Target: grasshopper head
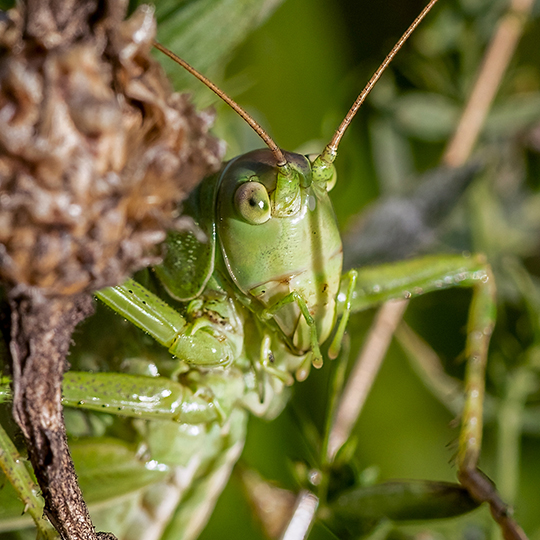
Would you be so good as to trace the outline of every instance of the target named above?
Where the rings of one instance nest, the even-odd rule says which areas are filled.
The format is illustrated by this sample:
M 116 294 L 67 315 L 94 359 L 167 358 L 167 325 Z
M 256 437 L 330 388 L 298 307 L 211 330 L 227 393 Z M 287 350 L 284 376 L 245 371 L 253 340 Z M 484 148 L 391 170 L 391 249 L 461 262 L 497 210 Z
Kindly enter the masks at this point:
M 231 161 L 222 173 L 217 199 L 217 232 L 224 261 L 230 276 L 242 293 L 258 300 L 267 308 L 294 290 L 299 292 L 315 316 L 323 320 L 320 336 L 327 335 L 334 316 L 334 298 L 339 284 L 342 254 L 341 241 L 332 206 L 326 190 L 330 181 L 314 181 L 310 159 L 298 154 L 284 153 L 291 173 L 288 173 L 290 184 L 284 181 L 283 173 L 270 150 L 252 151 Z M 279 311 L 275 319 L 293 343 L 299 317 L 293 305 Z M 309 347 L 301 337 L 293 345 L 300 351 Z

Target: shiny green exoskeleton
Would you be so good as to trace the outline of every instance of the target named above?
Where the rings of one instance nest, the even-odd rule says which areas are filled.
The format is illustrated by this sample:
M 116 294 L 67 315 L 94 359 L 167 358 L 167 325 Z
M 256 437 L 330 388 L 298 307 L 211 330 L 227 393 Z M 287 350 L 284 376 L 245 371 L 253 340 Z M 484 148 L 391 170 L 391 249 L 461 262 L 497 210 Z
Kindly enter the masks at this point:
M 163 265 L 156 268 L 157 274 L 171 296 L 182 301 L 191 300 L 201 294 L 215 270 L 227 280 L 236 299 L 277 330 L 287 345 L 289 351 L 300 358 L 314 350 L 319 358 L 318 345 L 328 338 L 336 319 L 336 298 L 341 277 L 342 257 L 341 240 L 327 191 L 335 184 L 335 170 L 332 166 L 328 176 L 322 179 L 307 157 L 296 154 L 284 153 L 294 175 L 292 189 L 288 184 L 286 196 L 279 192 L 278 179 L 280 175 L 274 156 L 268 148 L 251 152 L 230 161 L 221 172 L 203 183 L 185 210 L 208 209 L 193 216 L 208 238 L 208 244 L 201 244 L 192 233 L 169 233 L 169 251 Z M 185 255 L 191 248 L 199 255 L 192 263 Z M 215 360 L 216 365 L 230 361 L 225 355 Z
M 494 322 L 494 285 L 490 269 L 481 256 L 446 255 L 354 270 L 342 277 L 342 243 L 328 193 L 337 179 L 333 163 L 340 136 L 379 74 L 379 70 L 328 147 L 315 159 L 279 150 L 275 145 L 237 157 L 224 165 L 220 172 L 204 181 L 184 204 L 184 213 L 192 217 L 199 231 L 169 232 L 164 263 L 148 272 L 150 276 L 98 292 L 96 296 L 122 318 L 140 328 L 165 349 L 161 353 L 125 355 L 114 369 L 101 358 L 84 358 L 80 370 L 65 374 L 64 399 L 68 419 L 78 423 L 72 448 L 84 492 L 99 530 L 112 530 L 121 540 L 150 539 L 193 539 L 201 529 L 242 449 L 248 412 L 270 419 L 279 413 L 287 399 L 286 386 L 307 376 L 311 364 L 320 367 L 322 360 L 320 348 L 335 333 L 327 357 L 337 357 L 349 312 L 366 309 L 390 300 L 406 298 L 447 287 L 472 287 L 473 295 L 468 329 L 467 354 L 469 361 L 467 393 L 458 458 L 460 477 L 478 499 L 486 500 L 495 507 L 499 502 L 494 491 L 484 490 L 476 470 L 481 438 L 483 379 L 488 342 Z M 0 447 L 10 482 L 33 516 L 42 535 L 54 539 L 54 533 L 38 520 L 40 508 L 32 482 L 9 442 L 0 429 Z M 27 526 L 19 508 L 0 504 L 0 531 Z M 474 506 L 468 498 L 464 506 L 450 507 L 443 498 L 435 509 L 427 504 L 422 518 L 458 514 Z M 129 434 L 129 443 L 109 435 L 118 418 L 127 419 L 120 429 Z M 402 508 L 429 497 L 429 490 L 404 495 Z M 368 495 L 366 507 L 373 505 L 374 520 L 389 517 Z M 105 493 L 101 465 L 107 464 L 113 491 Z M 0 387 L 0 401 L 9 399 L 7 383 Z
M 335 171 L 329 181 L 318 181 L 311 169 L 311 163 L 303 155 L 285 154 L 287 161 L 299 175 L 299 183 L 287 209 L 279 209 L 276 168 L 273 156 L 268 150 L 260 150 L 235 159 L 224 170 L 220 184 L 216 212 L 217 228 L 222 257 L 230 276 L 241 292 L 255 298 L 266 308 L 270 309 L 294 292 L 300 295 L 314 320 L 319 343 L 325 342 L 336 319 L 336 299 L 341 275 L 342 259 L 341 239 L 327 192 L 335 180 Z M 292 351 L 302 354 L 311 349 L 310 329 L 297 302 L 292 302 L 275 311 L 274 318 Z

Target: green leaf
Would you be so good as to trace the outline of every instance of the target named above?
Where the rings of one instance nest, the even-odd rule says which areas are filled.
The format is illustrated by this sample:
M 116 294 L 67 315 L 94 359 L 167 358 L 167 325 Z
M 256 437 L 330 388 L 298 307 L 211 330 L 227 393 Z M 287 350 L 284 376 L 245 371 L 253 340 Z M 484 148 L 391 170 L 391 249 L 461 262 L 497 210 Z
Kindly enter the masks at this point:
M 233 50 L 238 45 L 269 16 L 282 0 L 200 0 L 192 1 L 164 0 L 156 4 L 156 16 L 158 24 L 158 40 L 194 66 L 200 72 L 215 81 L 223 71 L 226 61 Z M 174 63 L 166 62 L 166 70 L 171 80 L 177 88 L 188 88 L 197 91 L 201 88 L 201 84 Z
M 399 125 L 410 135 L 426 141 L 445 141 L 453 132 L 460 113 L 459 107 L 449 99 L 442 95 L 425 92 L 411 92 L 397 98 L 393 108 Z
M 343 493 L 329 504 L 329 516 L 324 518 L 325 524 L 341 538 L 355 537 L 368 532 L 383 520 L 400 521 L 419 521 L 455 517 L 475 509 L 479 506 L 462 486 L 450 482 L 414 481 L 393 481 L 366 487 L 356 487 Z
M 134 448 L 130 445 L 117 439 L 83 439 L 71 443 L 70 448 L 81 487 L 86 501 L 90 504 L 116 498 L 135 491 L 161 480 L 166 477 L 169 471 L 159 467 L 152 468 L 143 460 L 138 457 Z
M 505 99 L 503 103 L 494 107 L 486 122 L 485 132 L 491 135 L 508 137 L 537 123 L 540 116 L 540 97 L 537 92 L 512 96 Z

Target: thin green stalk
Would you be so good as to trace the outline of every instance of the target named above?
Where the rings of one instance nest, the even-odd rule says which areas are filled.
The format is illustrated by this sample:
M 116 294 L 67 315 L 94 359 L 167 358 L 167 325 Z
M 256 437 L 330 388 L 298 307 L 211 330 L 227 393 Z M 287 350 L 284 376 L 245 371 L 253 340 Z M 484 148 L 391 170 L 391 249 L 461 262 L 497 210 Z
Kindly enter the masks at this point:
M 344 386 L 350 350 L 350 339 L 348 334 L 344 334 L 341 349 L 334 368 L 329 395 L 328 411 L 324 431 L 324 435 L 320 458 L 321 468 L 323 472 L 321 482 L 318 490 L 318 494 L 321 506 L 325 505 L 327 499 L 330 469 L 333 460 L 328 453 L 328 447 L 329 439 L 337 408 Z
M 21 457 L 16 448 L 1 425 L 0 426 L 0 467 L 13 487 L 17 492 L 20 499 L 24 505 L 24 511 L 30 514 L 35 523 L 41 538 L 48 540 L 58 540 L 58 535 L 49 522 L 43 518 L 44 500 L 38 496 L 39 488 L 35 483 L 25 466 L 24 461 Z

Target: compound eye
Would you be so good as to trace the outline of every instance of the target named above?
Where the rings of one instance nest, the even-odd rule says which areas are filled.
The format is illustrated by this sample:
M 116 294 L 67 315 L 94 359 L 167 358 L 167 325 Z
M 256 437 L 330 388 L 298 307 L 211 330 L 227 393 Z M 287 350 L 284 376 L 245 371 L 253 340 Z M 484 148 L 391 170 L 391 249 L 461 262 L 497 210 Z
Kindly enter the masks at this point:
M 237 209 L 243 218 L 248 222 L 255 225 L 262 224 L 269 220 L 271 214 L 271 210 L 269 196 L 265 186 L 260 183 L 255 181 L 242 183 L 237 189 L 235 193 L 235 204 Z

